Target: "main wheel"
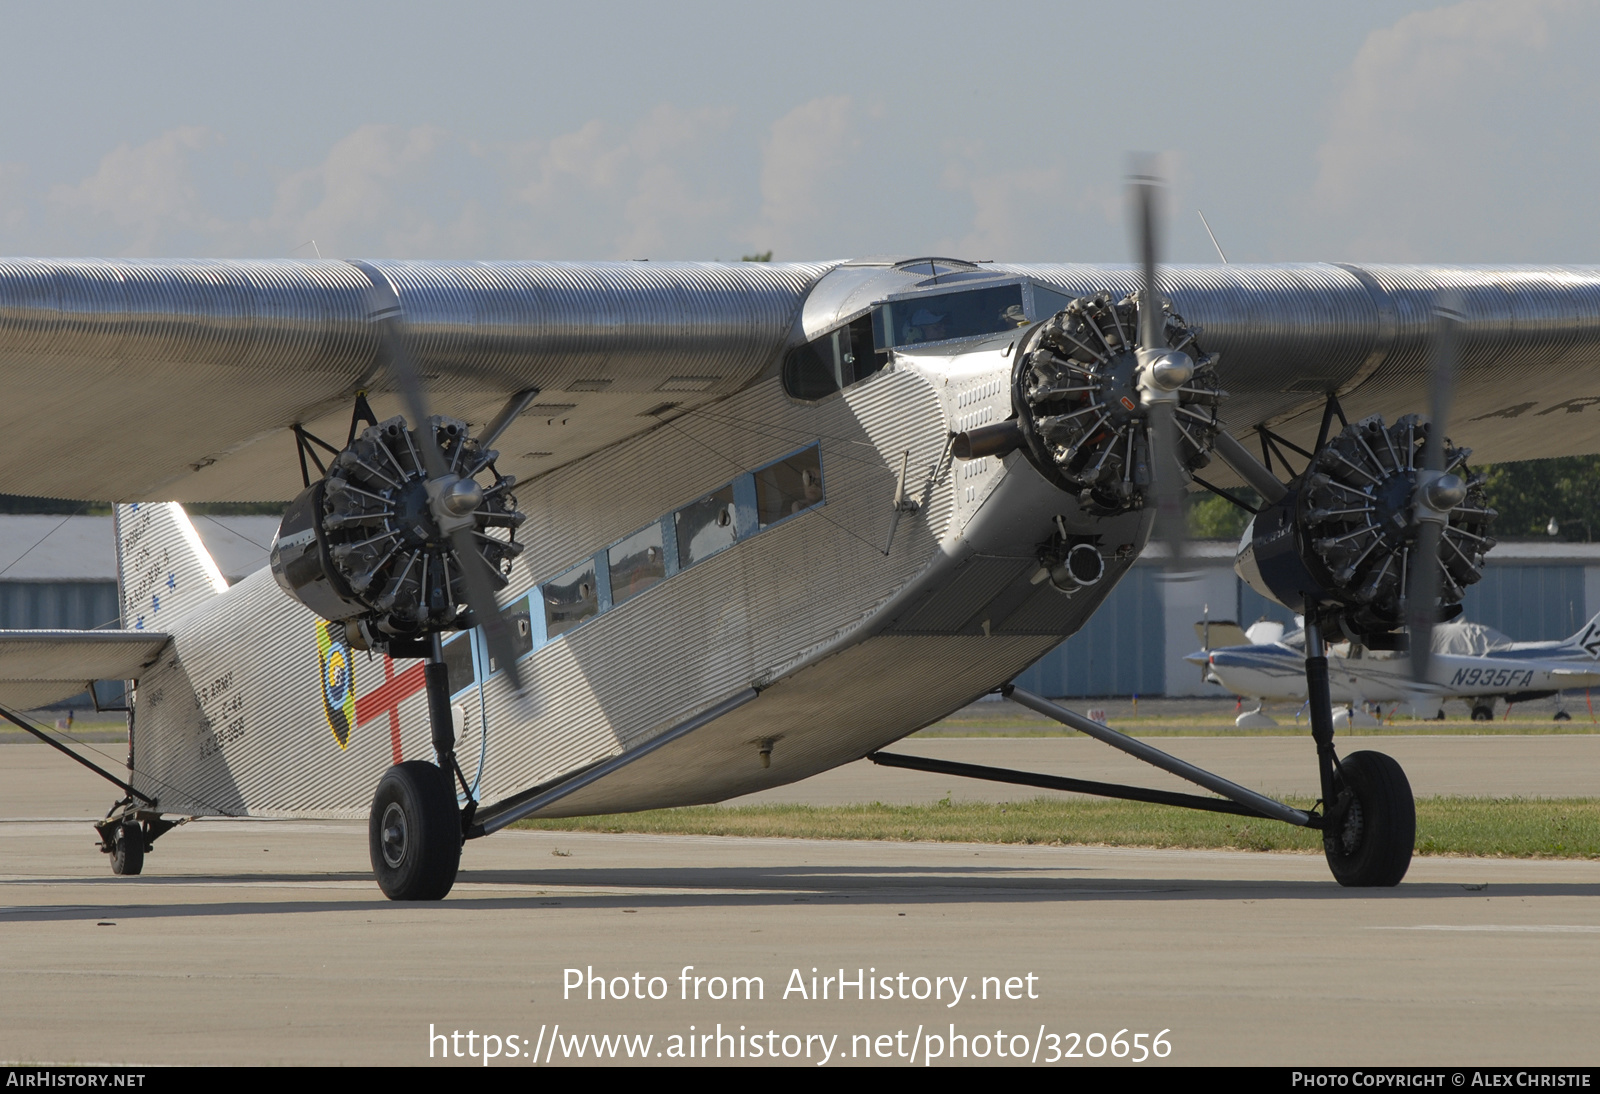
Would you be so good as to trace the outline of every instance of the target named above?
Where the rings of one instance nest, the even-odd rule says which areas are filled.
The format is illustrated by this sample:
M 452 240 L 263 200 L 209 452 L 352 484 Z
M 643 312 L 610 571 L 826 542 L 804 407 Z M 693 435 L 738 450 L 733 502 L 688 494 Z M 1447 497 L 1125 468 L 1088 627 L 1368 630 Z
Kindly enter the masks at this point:
M 1493 706 L 1479 706 L 1472 707 L 1471 718 L 1474 721 L 1492 721 L 1494 718 Z
M 1343 759 L 1335 787 L 1340 791 L 1349 788 L 1353 797 L 1339 830 L 1324 832 L 1325 855 L 1337 882 L 1346 887 L 1387 887 L 1397 885 L 1407 872 L 1414 848 L 1416 824 L 1414 800 L 1408 780 L 1399 764 L 1388 755 L 1371 751 L 1358 751 Z
M 449 893 L 458 871 L 462 844 L 460 815 L 448 774 L 433 764 L 422 761 L 408 761 L 389 768 L 378 785 L 369 820 L 369 846 L 372 865 L 380 888 L 392 900 L 439 900 Z
M 138 823 L 129 821 L 118 826 L 114 838 L 114 846 L 111 856 L 111 863 L 114 874 L 129 876 L 139 875 L 142 870 L 145 851 L 145 833 Z

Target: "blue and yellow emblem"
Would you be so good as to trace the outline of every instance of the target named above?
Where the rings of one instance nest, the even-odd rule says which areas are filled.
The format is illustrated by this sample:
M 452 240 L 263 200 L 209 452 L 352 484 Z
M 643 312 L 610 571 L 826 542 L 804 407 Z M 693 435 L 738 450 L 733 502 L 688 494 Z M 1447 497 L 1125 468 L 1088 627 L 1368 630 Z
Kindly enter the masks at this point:
M 342 637 L 343 628 L 341 624 L 319 621 L 317 628 L 322 697 L 327 722 L 342 751 L 347 747 L 350 732 L 356 720 L 355 690 L 351 650 Z

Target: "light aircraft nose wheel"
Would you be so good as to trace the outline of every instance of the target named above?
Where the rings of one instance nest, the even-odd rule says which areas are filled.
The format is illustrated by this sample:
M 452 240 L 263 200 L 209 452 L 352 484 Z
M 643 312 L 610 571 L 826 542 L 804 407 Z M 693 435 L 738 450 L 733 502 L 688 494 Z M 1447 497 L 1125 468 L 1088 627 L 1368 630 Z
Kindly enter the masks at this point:
M 111 859 L 113 874 L 128 876 L 138 875 L 142 872 L 146 843 L 144 830 L 135 822 L 128 822 L 119 826 L 116 831 Z
M 1342 818 L 1324 832 L 1324 852 L 1335 879 L 1345 887 L 1389 887 L 1397 885 L 1408 871 L 1415 840 L 1415 807 L 1410 785 L 1400 765 L 1388 755 L 1371 751 L 1357 751 L 1342 760 L 1336 785 L 1342 801 L 1346 790 L 1351 796 Z
M 448 774 L 433 764 L 422 761 L 409 761 L 390 767 L 378 785 L 369 819 L 369 848 L 373 869 L 382 892 L 392 900 L 439 900 L 449 893 L 457 874 L 461 853 L 461 818 Z

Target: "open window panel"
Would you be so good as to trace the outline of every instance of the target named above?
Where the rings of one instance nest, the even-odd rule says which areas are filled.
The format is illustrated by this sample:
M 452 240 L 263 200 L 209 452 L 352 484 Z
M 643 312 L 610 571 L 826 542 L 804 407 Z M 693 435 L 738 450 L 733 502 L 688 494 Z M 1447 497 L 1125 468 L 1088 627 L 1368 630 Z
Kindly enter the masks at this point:
M 815 401 L 863 380 L 879 371 L 888 363 L 888 349 L 875 347 L 873 333 L 874 313 L 868 313 L 790 352 L 783 369 L 784 390 L 795 399 Z

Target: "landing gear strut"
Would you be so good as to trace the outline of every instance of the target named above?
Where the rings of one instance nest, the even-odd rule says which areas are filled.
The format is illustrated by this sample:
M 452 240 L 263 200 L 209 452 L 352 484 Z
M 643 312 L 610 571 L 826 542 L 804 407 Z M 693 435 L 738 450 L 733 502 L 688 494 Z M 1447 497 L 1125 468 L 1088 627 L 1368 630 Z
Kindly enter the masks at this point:
M 1341 762 L 1335 753 L 1327 659 L 1320 629 L 1307 613 L 1305 629 L 1306 672 L 1311 730 L 1317 748 L 1323 807 L 1322 826 L 1325 856 L 1337 882 L 1346 887 L 1391 887 L 1398 884 L 1408 870 L 1415 839 L 1415 811 L 1412 791 L 1400 765 L 1386 754 L 1369 751 L 1356 752 Z
M 455 731 L 449 700 L 450 691 L 440 636 L 435 634 L 430 637 L 430 656 L 424 668 L 429 714 L 437 764 L 414 760 L 392 766 L 379 783 L 369 818 L 369 850 L 374 873 L 382 891 L 392 900 L 440 900 L 450 892 L 458 871 L 464 838 L 477 806 L 455 756 Z M 468 800 L 465 809 L 458 808 L 452 782 L 459 780 Z
M 1414 800 L 1401 766 L 1388 756 L 1370 751 L 1356 752 L 1341 762 L 1335 754 L 1326 658 L 1320 633 L 1314 625 L 1307 625 L 1307 676 L 1313 736 L 1317 746 L 1324 812 L 1306 812 L 1246 788 L 1013 685 L 999 689 L 1004 696 L 1150 764 L 1222 796 L 1215 798 L 939 760 L 929 757 L 880 752 L 869 753 L 867 758 L 880 765 L 1206 811 L 1274 820 L 1323 831 L 1325 854 L 1337 882 L 1348 887 L 1396 886 L 1408 870 L 1415 838 Z

